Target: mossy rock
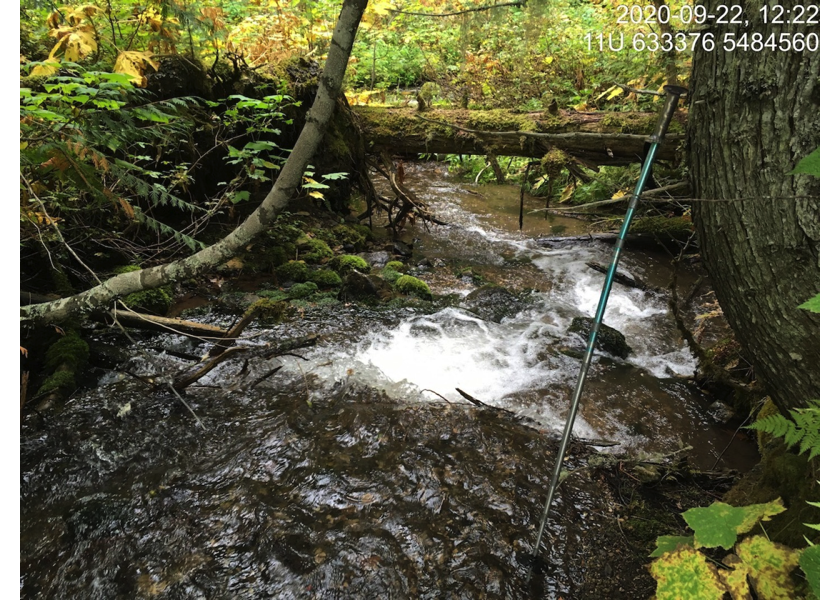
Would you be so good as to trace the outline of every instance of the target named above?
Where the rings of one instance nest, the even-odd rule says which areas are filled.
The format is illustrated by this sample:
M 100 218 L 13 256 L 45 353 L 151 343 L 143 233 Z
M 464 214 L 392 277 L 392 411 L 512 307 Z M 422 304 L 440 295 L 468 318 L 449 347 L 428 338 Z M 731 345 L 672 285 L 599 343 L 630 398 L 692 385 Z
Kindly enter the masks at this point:
M 276 275 L 281 281 L 304 282 L 309 278 L 309 269 L 304 261 L 290 261 L 276 269 Z
M 257 318 L 268 320 L 279 323 L 288 321 L 295 316 L 296 312 L 292 306 L 287 302 L 283 300 L 275 300 L 264 298 L 254 303 L 249 307 L 248 311 L 256 314 Z
M 356 251 L 360 250 L 364 247 L 365 243 L 371 236 L 370 229 L 362 225 L 352 225 L 342 224 L 336 226 L 331 230 L 337 243 L 343 246 L 347 245 L 352 246 Z
M 385 266 L 386 269 L 391 269 L 398 272 L 402 273 L 406 272 L 408 267 L 403 263 L 399 261 L 389 261 Z
M 417 278 L 409 275 L 403 275 L 395 281 L 394 286 L 395 290 L 400 293 L 406 295 L 410 295 L 429 300 L 433 297 L 429 285 Z
M 339 287 L 342 283 L 341 277 L 336 271 L 329 269 L 322 269 L 311 272 L 309 275 L 309 281 L 314 282 L 319 287 Z
M 363 258 L 355 255 L 340 255 L 342 256 L 335 257 L 330 264 L 340 275 L 345 275 L 351 271 L 354 270 L 364 273 L 369 273 L 371 268 Z
M 132 293 L 123 298 L 123 301 L 129 308 L 157 315 L 164 316 L 168 311 L 172 303 L 172 288 L 169 286 L 163 286 L 159 288 L 144 290 Z M 139 266 L 132 265 L 116 268 L 115 273 L 120 274 L 142 270 Z
M 300 258 L 307 263 L 317 265 L 324 264 L 333 258 L 334 254 L 332 250 L 325 241 L 315 238 L 304 237 L 298 239 L 296 243 L 299 253 Z
M 386 266 L 381 272 L 380 275 L 383 279 L 389 283 L 394 284 L 399 278 L 403 276 L 401 272 L 393 269 Z
M 46 365 L 49 370 L 56 370 L 63 366 L 75 373 L 80 371 L 86 367 L 89 357 L 89 348 L 87 343 L 79 336 L 77 332 L 70 330 L 49 347 L 46 354 Z
M 38 391 L 39 396 L 57 392 L 64 396 L 70 394 L 76 387 L 76 379 L 74 373 L 68 370 L 58 370 L 48 377 L 41 386 Z
M 288 292 L 288 297 L 292 299 L 304 299 L 314 294 L 318 289 L 317 283 L 309 282 L 294 284 Z
M 632 350 L 626 342 L 623 334 L 617 330 L 603 323 L 600 324 L 596 341 L 595 347 L 600 350 L 623 359 L 628 357 Z M 594 318 L 584 317 L 575 317 L 571 325 L 568 330 L 569 333 L 575 333 L 583 337 L 585 343 L 588 343 L 589 336 L 594 322 Z

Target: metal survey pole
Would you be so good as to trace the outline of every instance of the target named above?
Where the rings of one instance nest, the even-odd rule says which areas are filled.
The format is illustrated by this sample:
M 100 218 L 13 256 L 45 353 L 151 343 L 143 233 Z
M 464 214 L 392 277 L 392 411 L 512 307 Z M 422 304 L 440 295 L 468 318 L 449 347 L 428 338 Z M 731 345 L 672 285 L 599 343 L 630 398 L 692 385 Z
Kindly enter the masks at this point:
M 612 262 L 607 272 L 585 354 L 564 428 L 560 446 L 539 528 L 534 551 L 534 557 L 539 555 L 541 541 L 548 518 L 551 505 L 562 469 L 562 465 L 571 435 L 585 380 L 591 361 L 599 328 L 600 327 L 626 235 L 646 182 L 650 174 L 658 147 L 664 142 L 664 138 L 681 96 L 687 93 L 688 89 L 675 85 L 665 85 L 666 99 L 654 132 L 648 139 L 650 147 L 641 169 L 640 177 L 630 201 L 622 226 L 615 244 Z

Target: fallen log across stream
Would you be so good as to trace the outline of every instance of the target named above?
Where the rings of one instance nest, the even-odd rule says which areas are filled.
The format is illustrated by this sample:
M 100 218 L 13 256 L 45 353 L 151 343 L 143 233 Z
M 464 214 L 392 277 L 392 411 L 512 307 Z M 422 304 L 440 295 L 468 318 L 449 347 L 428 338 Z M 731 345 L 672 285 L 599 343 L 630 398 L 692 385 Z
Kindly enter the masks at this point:
M 585 166 L 592 168 L 602 165 L 625 165 L 640 162 L 645 154 L 644 145 L 657 119 L 657 113 L 629 112 L 578 113 L 574 111 L 523 113 L 506 110 L 433 110 L 420 113 L 411 108 L 389 108 L 354 106 L 353 111 L 358 118 L 370 152 L 462 154 L 477 155 L 514 156 L 540 158 L 553 148 L 563 151 Z M 673 162 L 679 159 L 679 146 L 684 134 L 685 112 L 674 117 L 667 144 L 658 153 L 658 160 Z

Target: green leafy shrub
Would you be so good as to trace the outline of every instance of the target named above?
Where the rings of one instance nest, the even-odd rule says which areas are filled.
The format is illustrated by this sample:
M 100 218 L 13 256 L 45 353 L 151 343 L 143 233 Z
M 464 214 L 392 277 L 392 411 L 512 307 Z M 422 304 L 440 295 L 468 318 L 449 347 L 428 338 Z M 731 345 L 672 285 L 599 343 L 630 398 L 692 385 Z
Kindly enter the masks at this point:
M 428 300 L 432 299 L 432 294 L 428 284 L 417 278 L 407 275 L 403 275 L 394 283 L 394 287 L 399 293 L 407 295 L 413 295 Z

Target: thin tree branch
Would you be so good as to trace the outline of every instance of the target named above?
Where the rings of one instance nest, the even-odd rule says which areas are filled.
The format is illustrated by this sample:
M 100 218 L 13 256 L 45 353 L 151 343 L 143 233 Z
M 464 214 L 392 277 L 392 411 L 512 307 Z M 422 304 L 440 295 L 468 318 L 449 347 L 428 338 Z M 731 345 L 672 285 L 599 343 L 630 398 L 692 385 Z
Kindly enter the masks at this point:
M 402 14 L 411 16 L 434 17 L 443 17 L 456 16 L 474 12 L 478 12 L 490 10 L 498 8 L 513 6 L 518 7 L 525 7 L 525 1 L 518 1 L 513 2 L 477 7 L 449 13 L 436 13 L 416 12 L 406 11 L 398 9 L 386 9 L 393 13 Z

